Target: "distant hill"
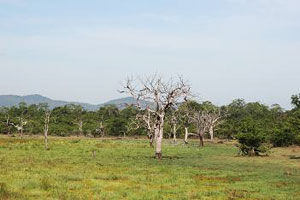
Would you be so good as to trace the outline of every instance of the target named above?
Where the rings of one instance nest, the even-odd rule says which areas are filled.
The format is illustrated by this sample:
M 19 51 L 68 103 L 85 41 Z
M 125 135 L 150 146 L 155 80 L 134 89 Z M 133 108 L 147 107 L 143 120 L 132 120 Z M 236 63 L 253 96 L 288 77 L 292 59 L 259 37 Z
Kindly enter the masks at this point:
M 130 105 L 134 105 L 136 104 L 136 100 L 134 98 L 130 97 L 127 97 L 123 98 L 112 100 L 103 104 L 99 105 L 101 106 L 110 105 L 115 105 L 119 108 L 122 109 Z M 141 101 L 141 107 L 145 108 L 145 107 L 149 105 L 150 106 L 152 107 L 153 103 L 146 101 Z
M 90 111 L 94 111 L 106 105 L 115 105 L 119 108 L 122 109 L 129 105 L 135 104 L 135 100 L 131 97 L 128 97 L 112 100 L 108 102 L 101 104 L 95 105 L 86 103 L 78 102 L 71 102 L 65 101 L 55 100 L 36 94 L 34 95 L 19 96 L 15 95 L 0 95 L 0 107 L 7 107 L 18 106 L 19 103 L 24 102 L 30 105 L 34 104 L 47 103 L 51 109 L 62 106 L 70 104 L 80 105 L 85 109 Z M 151 103 L 149 102 L 143 101 L 141 106 L 151 105 Z

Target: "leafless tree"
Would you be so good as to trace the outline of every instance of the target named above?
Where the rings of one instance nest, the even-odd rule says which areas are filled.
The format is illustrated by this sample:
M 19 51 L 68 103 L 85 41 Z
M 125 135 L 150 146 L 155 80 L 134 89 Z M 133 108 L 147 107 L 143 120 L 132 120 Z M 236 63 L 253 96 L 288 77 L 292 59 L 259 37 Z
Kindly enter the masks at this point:
M 43 117 L 44 124 L 43 128 L 44 134 L 44 140 L 45 148 L 46 150 L 50 149 L 48 147 L 48 136 L 50 120 L 51 115 L 52 111 L 49 108 L 48 104 L 44 103 L 40 103 L 38 108 L 41 115 L 41 117 Z
M 45 149 L 48 150 L 48 134 L 50 121 L 51 111 L 49 110 L 45 110 L 44 117 L 44 135 Z
M 124 91 L 120 91 L 122 93 L 126 92 L 136 99 L 137 105 L 139 109 L 142 109 L 141 104 L 142 100 L 150 101 L 155 103 L 155 109 L 148 108 L 148 111 L 154 114 L 155 118 L 154 129 L 154 139 L 156 143 L 155 154 L 157 159 L 162 159 L 162 144 L 164 131 L 164 127 L 166 111 L 171 108 L 179 102 L 187 99 L 190 95 L 190 85 L 186 82 L 180 77 L 178 81 L 175 82 L 171 79 L 165 83 L 160 76 L 155 75 L 150 77 L 146 77 L 145 79 L 139 78 L 137 79 L 137 83 L 132 79 L 128 79 L 124 87 Z
M 15 127 L 18 131 L 21 139 L 23 138 L 23 133 L 24 127 L 27 123 L 27 122 L 23 116 L 19 116 L 21 117 L 17 117 L 18 121 L 18 124 L 12 123 L 10 123 L 11 125 Z
M 195 111 L 194 114 L 189 116 L 191 121 L 191 122 L 195 123 L 195 124 L 197 128 L 197 134 L 200 140 L 200 146 L 204 147 L 204 136 L 207 131 L 209 127 L 209 114 L 205 111 Z
M 150 141 L 149 140 L 150 146 L 151 147 L 153 147 L 154 134 L 155 120 L 153 113 L 147 108 L 144 109 L 146 110 L 139 110 L 141 111 L 137 114 L 135 119 L 131 119 L 130 123 L 127 126 L 127 132 L 129 132 L 132 130 L 136 130 L 140 128 L 142 128 L 146 130 L 147 132 L 147 136 Z
M 141 128 L 140 122 L 141 123 L 138 116 L 140 115 L 138 114 L 134 117 L 136 118 L 129 118 L 127 123 L 126 126 L 126 131 L 124 133 L 124 137 L 126 137 L 126 135 L 129 135 L 131 131 L 137 130 L 137 129 Z
M 149 107 L 147 107 L 143 112 L 138 114 L 137 117 L 138 120 L 142 126 L 143 127 L 147 130 L 147 136 L 150 141 L 149 140 L 150 147 L 154 147 L 153 146 L 156 124 L 156 120 L 155 116 Z
M 72 112 L 74 119 L 74 124 L 76 124 L 78 128 L 77 134 L 77 138 L 78 137 L 83 135 L 83 113 L 84 111 L 82 106 L 78 105 L 70 104 L 72 105 L 68 105 L 70 108 Z
M 209 126 L 208 131 L 210 136 L 210 140 L 213 141 L 214 139 L 214 133 L 215 127 L 221 123 L 222 123 L 222 117 L 221 110 L 219 109 L 213 112 L 211 112 L 207 115 L 208 125 Z
M 171 111 L 171 115 L 169 117 L 169 122 L 171 126 L 173 138 L 173 142 L 176 143 L 177 143 L 177 132 L 180 128 L 181 127 L 180 124 L 180 114 L 177 108 Z
M 77 137 L 84 135 L 83 134 L 83 120 L 80 118 L 78 122 L 74 122 L 78 125 L 78 132 Z
M 98 129 L 97 127 L 95 131 L 96 134 L 94 134 L 94 137 L 96 137 L 96 135 L 100 135 L 100 137 L 104 137 L 105 133 L 105 129 L 102 121 L 100 121 Z
M 194 109 L 192 105 L 191 104 L 195 103 L 192 101 L 187 101 L 189 102 L 185 102 L 185 104 L 181 105 L 178 111 L 180 116 L 180 118 L 179 118 L 181 122 L 184 126 L 185 133 L 184 134 L 184 143 L 187 144 L 188 144 L 188 137 L 191 135 L 197 135 L 189 132 L 189 127 L 191 124 L 192 123 L 190 115 L 191 116 L 192 116 L 194 111 Z

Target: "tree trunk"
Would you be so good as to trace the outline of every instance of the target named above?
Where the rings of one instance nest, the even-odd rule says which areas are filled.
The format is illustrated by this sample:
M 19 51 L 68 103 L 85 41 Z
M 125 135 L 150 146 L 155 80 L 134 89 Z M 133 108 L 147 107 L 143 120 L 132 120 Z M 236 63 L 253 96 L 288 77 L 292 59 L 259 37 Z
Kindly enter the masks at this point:
M 44 130 L 44 139 L 45 145 L 45 149 L 48 150 L 48 130 Z M 45 128 L 48 129 L 48 127 Z
M 49 128 L 50 118 L 51 112 L 47 112 L 47 110 L 45 114 L 44 127 L 44 137 L 45 149 L 48 150 L 48 134 Z
M 176 124 L 174 124 L 173 129 L 173 140 L 175 144 L 177 142 L 176 135 Z
M 150 149 L 151 148 L 155 147 L 153 145 L 154 139 L 153 135 L 150 135 L 150 143 L 149 141 L 150 145 Z
M 155 131 L 156 131 L 156 154 L 155 154 L 157 159 L 161 160 L 162 158 L 162 148 L 163 134 L 163 130 L 164 122 L 162 119 L 161 123 Z
M 184 140 L 185 144 L 188 144 L 188 140 L 187 142 L 188 138 L 188 127 L 185 127 L 185 136 Z
M 200 147 L 204 147 L 204 134 L 199 134 L 200 143 Z
M 83 135 L 83 123 L 81 119 L 78 124 L 79 126 L 79 135 L 77 135 L 78 137 Z
M 10 121 L 9 117 L 7 117 L 6 122 L 7 133 L 10 137 L 11 133 L 10 122 L 8 121 Z
M 209 128 L 210 140 L 213 141 L 214 139 L 214 131 L 213 126 L 210 126 Z
M 23 139 L 23 126 L 21 124 L 20 131 L 20 138 Z

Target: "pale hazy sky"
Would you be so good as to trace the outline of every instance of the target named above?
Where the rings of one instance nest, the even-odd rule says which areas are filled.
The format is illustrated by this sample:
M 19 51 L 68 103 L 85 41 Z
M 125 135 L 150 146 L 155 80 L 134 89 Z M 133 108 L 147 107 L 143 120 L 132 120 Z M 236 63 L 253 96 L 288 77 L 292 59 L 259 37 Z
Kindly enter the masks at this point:
M 166 77 L 181 74 L 192 83 L 194 93 L 198 94 L 200 100 L 210 100 L 217 104 L 226 104 L 237 98 L 243 98 L 248 101 L 258 101 L 268 104 L 278 103 L 287 108 L 290 108 L 290 96 L 300 92 L 300 0 L 294 0 L 104 0 L 0 0 L 0 94 L 13 94 L 22 95 L 38 93 L 54 99 L 79 101 L 91 103 L 101 103 L 110 99 L 122 97 L 117 91 L 121 87 L 120 82 L 130 75 L 142 75 L 158 73 Z

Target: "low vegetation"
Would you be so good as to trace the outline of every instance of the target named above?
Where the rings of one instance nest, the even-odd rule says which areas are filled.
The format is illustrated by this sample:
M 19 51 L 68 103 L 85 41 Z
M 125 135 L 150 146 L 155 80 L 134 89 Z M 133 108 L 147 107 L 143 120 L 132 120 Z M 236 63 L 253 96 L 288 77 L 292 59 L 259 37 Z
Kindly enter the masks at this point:
M 205 141 L 205 148 L 199 148 L 198 141 L 190 140 L 187 145 L 181 140 L 175 145 L 172 140 L 164 140 L 164 157 L 160 160 L 156 160 L 152 150 L 144 139 L 118 139 L 114 138 L 90 139 L 80 137 L 66 138 L 50 138 L 50 150 L 44 150 L 43 137 L 26 137 L 22 139 L 3 136 L 0 139 L 0 199 L 132 199 L 300 199 L 300 165 L 299 160 L 290 159 L 290 156 L 300 154 L 300 147 L 274 148 L 269 157 L 251 157 L 237 156 L 238 149 L 235 143 L 229 142 L 222 144 Z

